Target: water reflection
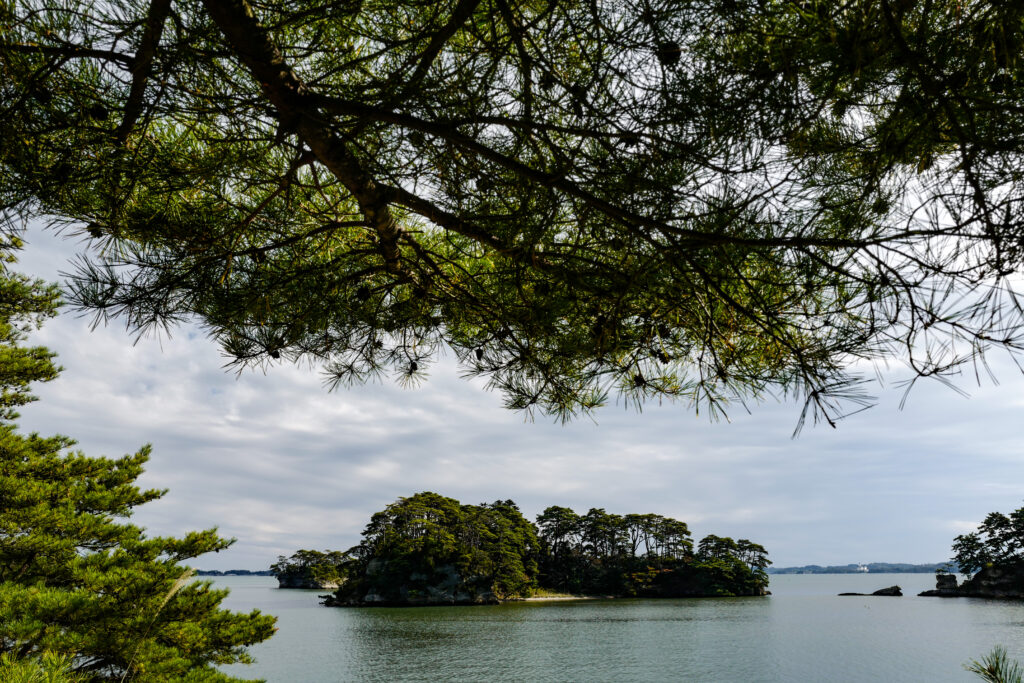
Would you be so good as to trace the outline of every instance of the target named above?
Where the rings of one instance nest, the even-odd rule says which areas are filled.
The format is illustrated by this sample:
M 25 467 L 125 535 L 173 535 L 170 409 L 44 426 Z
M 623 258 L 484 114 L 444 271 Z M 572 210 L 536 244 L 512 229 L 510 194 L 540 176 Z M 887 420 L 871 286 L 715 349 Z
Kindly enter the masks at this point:
M 1012 656 L 1024 659 L 1024 604 L 971 600 L 949 600 L 912 597 L 934 581 L 929 575 L 775 576 L 772 597 L 705 600 L 640 600 L 525 603 L 480 607 L 386 609 L 333 609 L 317 607 L 316 592 L 278 591 L 270 580 L 242 577 L 223 580 L 233 591 L 229 605 L 236 610 L 260 607 L 279 616 L 279 634 L 253 651 L 260 663 L 251 668 L 231 667 L 230 674 L 279 681 L 673 681 L 972 681 L 961 665 L 968 659 L 986 654 L 996 642 L 1006 644 Z M 864 592 L 897 582 L 904 587 L 905 597 L 836 597 L 836 593 L 850 590 Z

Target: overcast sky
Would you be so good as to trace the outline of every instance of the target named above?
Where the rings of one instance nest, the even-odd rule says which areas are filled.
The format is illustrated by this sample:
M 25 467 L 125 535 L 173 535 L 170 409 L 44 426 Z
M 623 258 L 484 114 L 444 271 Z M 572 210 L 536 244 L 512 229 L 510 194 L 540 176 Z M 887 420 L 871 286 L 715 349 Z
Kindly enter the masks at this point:
M 218 348 L 196 327 L 180 327 L 170 337 L 136 340 L 119 325 L 90 330 L 90 320 L 65 312 L 32 338 L 58 352 L 64 371 L 59 379 L 36 390 L 41 400 L 21 410 L 23 429 L 72 436 L 87 455 L 120 456 L 150 442 L 154 451 L 141 485 L 170 490 L 162 500 L 140 507 L 133 518 L 152 534 L 173 535 L 215 526 L 238 542 L 230 549 L 192 562 L 200 569 L 265 568 L 278 556 L 300 548 L 345 549 L 355 544 L 370 515 L 397 498 L 428 489 L 470 504 L 512 498 L 531 520 L 548 505 L 568 506 L 581 513 L 595 506 L 617 513 L 652 512 L 687 521 L 696 539 L 708 533 L 750 539 L 766 546 L 776 565 L 946 561 L 953 536 L 974 528 L 988 511 L 1011 511 L 1024 504 L 1024 461 L 1021 457 L 1024 381 L 1008 363 L 998 363 L 1000 385 L 963 380 L 969 400 L 935 383 L 918 385 L 901 412 L 899 387 L 879 387 L 880 405 L 841 422 L 838 429 L 808 426 L 796 440 L 790 438 L 800 412 L 797 405 L 760 405 L 749 415 L 734 409 L 731 422 L 711 422 L 681 404 L 649 405 L 641 413 L 612 404 L 594 417 L 564 426 L 541 418 L 534 422 L 501 407 L 500 397 L 460 378 L 452 362 L 433 367 L 429 381 L 416 390 L 378 384 L 328 393 L 317 371 L 284 364 L 239 376 L 226 369 Z M 82 244 L 35 230 L 20 258 L 19 270 L 54 280 Z

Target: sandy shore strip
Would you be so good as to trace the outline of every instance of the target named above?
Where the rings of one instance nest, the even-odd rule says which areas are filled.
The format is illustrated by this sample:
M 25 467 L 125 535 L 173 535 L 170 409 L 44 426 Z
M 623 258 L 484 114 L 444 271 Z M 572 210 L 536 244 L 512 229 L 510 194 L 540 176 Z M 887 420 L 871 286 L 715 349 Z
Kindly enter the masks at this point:
M 561 601 L 584 600 L 594 600 L 609 599 L 609 597 L 607 596 L 566 595 L 564 596 L 540 596 L 524 598 L 520 601 L 534 601 L 538 602 L 543 601 Z

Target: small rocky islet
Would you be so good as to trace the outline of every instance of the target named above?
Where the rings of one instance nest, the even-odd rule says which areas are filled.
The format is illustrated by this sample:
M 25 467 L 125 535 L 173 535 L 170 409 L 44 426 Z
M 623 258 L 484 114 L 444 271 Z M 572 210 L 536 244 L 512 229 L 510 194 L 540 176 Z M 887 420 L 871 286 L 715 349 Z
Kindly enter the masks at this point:
M 936 575 L 936 588 L 918 593 L 919 597 L 962 597 L 1009 600 L 1017 600 L 1024 599 L 1024 560 L 1005 563 L 994 563 L 983 568 L 960 584 L 956 574 L 939 571 Z M 898 585 L 878 590 L 872 593 L 839 593 L 838 596 L 902 596 L 902 591 Z
M 840 596 L 902 596 L 903 594 L 900 586 L 890 586 L 892 587 L 883 588 L 870 593 L 845 592 L 837 594 Z

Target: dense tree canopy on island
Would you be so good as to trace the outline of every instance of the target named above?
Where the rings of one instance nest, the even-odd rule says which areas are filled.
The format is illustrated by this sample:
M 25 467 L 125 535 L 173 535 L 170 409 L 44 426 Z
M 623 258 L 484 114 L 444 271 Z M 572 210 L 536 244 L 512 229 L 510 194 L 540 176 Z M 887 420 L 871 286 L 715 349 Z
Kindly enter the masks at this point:
M 989 513 L 976 531 L 959 535 L 955 539 L 952 549 L 954 553 L 953 562 L 962 574 L 973 575 L 987 567 L 998 566 L 1024 566 L 1024 508 L 1019 508 L 1008 515 L 1000 512 Z
M 113 460 L 70 451 L 73 441 L 64 436 L 21 435 L 16 429 L 14 408 L 34 399 L 28 392 L 29 382 L 52 380 L 58 373 L 46 348 L 21 346 L 29 329 L 56 312 L 56 289 L 12 272 L 0 261 L 0 680 L 13 680 L 229 682 L 237 680 L 217 670 L 216 665 L 251 661 L 245 646 L 267 639 L 273 632 L 274 618 L 255 611 L 245 615 L 219 608 L 228 591 L 212 589 L 209 582 L 191 580 L 192 570 L 179 563 L 209 552 L 223 550 L 232 543 L 210 530 L 189 533 L 182 538 L 149 537 L 142 529 L 124 521 L 135 507 L 162 497 L 163 491 L 139 489 L 135 484 L 148 458 L 149 449 Z M 13 245 L 3 242 L 0 252 L 7 254 Z
M 694 546 L 688 526 L 685 522 L 655 514 L 636 514 L 618 515 L 595 507 L 582 516 L 567 508 L 552 505 L 537 517 L 538 535 L 543 544 L 540 583 L 545 587 L 571 593 L 664 597 L 761 595 L 768 586 L 767 567 L 771 565 L 765 547 L 747 540 L 707 535 Z
M 537 585 L 537 560 L 540 548 L 535 529 L 512 501 L 497 501 L 491 504 L 467 505 L 432 492 L 422 492 L 396 501 L 373 515 L 363 533 L 361 543 L 345 552 L 350 561 L 338 569 L 343 583 L 330 603 L 334 604 L 448 602 L 475 602 L 527 597 Z
M 764 595 L 768 584 L 766 568 L 770 565 L 765 548 L 749 541 L 709 535 L 694 546 L 686 523 L 654 514 L 617 515 L 595 507 L 582 516 L 568 508 L 551 506 L 538 516 L 536 526 L 525 519 L 512 500 L 469 506 L 430 491 L 397 500 L 372 516 L 359 545 L 331 556 L 345 558 L 335 569 L 342 585 L 326 602 L 330 605 L 379 605 L 468 604 L 530 597 L 539 589 L 571 594 L 664 597 Z
M 141 329 L 196 314 L 238 364 L 301 359 L 322 363 L 334 382 L 349 383 L 387 372 L 406 381 L 421 376 L 443 346 L 453 348 L 466 374 L 485 376 L 511 406 L 568 416 L 619 395 L 629 402 L 670 396 L 706 407 L 777 391 L 802 397 L 817 416 L 830 419 L 866 399 L 850 366 L 860 359 L 901 358 L 920 376 L 949 376 L 993 347 L 1021 348 L 1021 311 L 1007 278 L 1021 268 L 1024 215 L 1024 7 L 1014 0 L 763 0 L 645 0 L 637 2 L 297 0 L 118 0 L 100 3 L 10 0 L 0 8 L 0 202 L 11 220 L 44 215 L 89 238 L 95 249 L 73 289 L 78 304 Z
M 326 585 L 335 585 L 344 578 L 343 568 L 349 559 L 346 554 L 339 551 L 320 551 L 300 549 L 288 557 L 281 556 L 269 568 L 272 575 L 276 577 L 282 587 L 316 587 Z

